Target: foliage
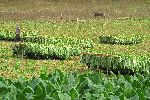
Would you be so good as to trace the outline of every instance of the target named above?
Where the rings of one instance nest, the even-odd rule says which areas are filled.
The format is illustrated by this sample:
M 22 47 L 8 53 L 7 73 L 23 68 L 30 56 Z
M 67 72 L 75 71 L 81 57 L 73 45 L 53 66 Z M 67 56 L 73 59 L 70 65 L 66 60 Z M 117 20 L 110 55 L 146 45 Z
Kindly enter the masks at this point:
M 22 21 L 1 21 L 1 22 L 0 26 L 2 30 L 5 30 L 14 31 L 16 24 L 20 23 L 19 24 L 21 28 L 21 31 L 25 31 L 34 30 L 39 31 L 42 35 L 50 37 L 63 37 L 61 36 L 70 37 L 74 37 L 80 39 L 84 39 L 88 38 L 92 40 L 96 43 L 99 43 L 99 39 L 98 36 L 103 35 L 115 35 L 120 36 L 125 35 L 130 37 L 131 33 L 136 36 L 137 35 L 144 37 L 145 37 L 143 42 L 137 45 L 122 45 L 100 44 L 94 47 L 97 47 L 95 48 L 94 48 L 93 52 L 97 52 L 104 53 L 104 52 L 124 54 L 124 53 L 128 54 L 139 55 L 149 54 L 150 48 L 150 33 L 150 29 L 149 31 L 150 25 L 150 20 L 148 19 L 142 18 L 144 19 L 133 19 L 114 20 L 110 19 L 106 20 L 101 20 L 93 21 L 93 20 L 81 22 L 82 21 L 26 21 L 28 20 Z M 13 57 L 11 47 L 16 44 L 16 43 L 9 41 L 0 41 L 0 71 L 0 75 L 6 78 L 14 79 L 18 77 L 23 76 L 27 78 L 31 78 L 32 76 L 36 76 L 36 77 L 42 73 L 48 73 L 52 71 L 57 68 L 58 68 L 64 71 L 78 71 L 81 73 L 88 70 L 86 67 L 81 67 L 83 66 L 79 61 L 78 57 L 74 57 L 73 59 L 69 60 L 42 60 L 26 59 Z M 141 92 L 142 96 L 144 94 L 149 94 L 147 90 L 145 93 L 143 89 L 138 89 L 136 93 Z M 112 92 L 111 91 L 104 93 L 104 99 L 110 96 Z M 113 88 L 113 87 L 105 86 L 105 90 Z M 124 94 L 123 90 L 130 86 L 126 86 L 126 88 L 120 88 L 122 94 L 123 92 Z M 82 96 L 85 97 L 90 98 L 88 92 L 87 94 Z M 102 82 L 104 82 L 105 77 L 101 76 Z M 143 80 L 142 79 L 138 82 L 141 82 L 145 79 L 143 78 Z M 117 97 L 113 95 L 112 98 L 117 98 Z M 25 35 L 26 37 L 30 37 L 30 35 Z M 95 81 L 98 81 L 98 78 L 95 78 Z M 134 97 L 143 97 L 138 95 Z M 97 85 L 101 88 L 103 86 Z M 140 98 L 140 100 L 145 100 L 142 98 Z M 119 86 L 123 87 L 120 83 Z M 98 92 L 98 95 L 102 93 Z M 117 92 L 119 96 L 119 94 L 121 92 Z M 93 100 L 96 100 L 95 96 Z M 132 98 L 133 100 L 138 98 Z M 97 98 L 100 100 L 104 100 L 102 99 Z M 40 34 L 32 36 L 37 36 Z M 91 75 L 89 76 L 95 76 L 93 75 L 89 74 Z M 119 81 L 121 80 L 115 80 L 117 81 L 115 82 Z M 124 99 L 120 98 L 119 99 L 123 100 Z M 141 76 L 137 76 L 138 78 Z M 124 79 L 123 77 L 120 79 Z M 85 90 L 86 92 L 86 89 L 82 89 Z M 135 93 L 135 92 L 134 90 L 133 93 Z M 114 90 L 113 93 L 115 93 Z M 96 90 L 95 88 L 94 91 Z
M 25 43 L 20 43 L 15 45 L 13 49 L 13 53 L 17 55 L 21 55 L 26 56 L 30 58 L 40 59 L 44 58 L 57 59 L 67 59 L 71 57 L 71 56 L 75 56 L 80 54 L 81 53 L 81 49 L 77 46 L 72 47 L 72 46 L 67 45 L 67 46 L 63 44 L 56 45 L 50 44 L 42 44 L 27 42 L 23 42 Z
M 137 44 L 142 42 L 142 37 L 138 36 L 131 37 L 129 38 L 130 37 L 116 36 L 100 36 L 99 39 L 100 39 L 100 43 L 104 43 L 108 44 L 106 43 L 113 44 L 122 44 L 126 45 Z
M 30 42 L 44 44 L 58 44 L 58 43 L 60 44 L 65 43 L 67 46 L 67 44 L 70 45 L 75 45 L 85 48 L 93 48 L 94 46 L 94 42 L 92 40 L 88 39 L 79 39 L 72 37 L 50 37 L 44 36 L 46 37 L 41 36 L 39 32 L 35 31 L 24 31 L 20 33 L 21 37 L 21 41 L 26 42 Z M 7 30 L 0 30 L 0 40 L 7 40 L 14 41 L 15 39 L 15 32 L 14 32 Z
M 12 31 L 7 30 L 5 29 L 6 30 L 1 29 L 0 32 L 0 40 L 5 40 L 14 41 L 15 39 L 16 33 Z M 35 36 L 39 34 L 37 31 L 23 31 L 25 32 L 21 32 L 20 37 L 21 35 L 21 39 L 23 39 L 23 37 L 28 36 Z
M 19 78 L 19 79 L 15 81 L 11 81 L 10 79 L 6 79 L 0 78 L 0 96 L 1 94 L 3 100 L 13 99 L 14 100 L 28 100 L 26 99 L 35 100 L 39 99 L 42 100 L 76 100 L 76 99 L 80 100 L 84 99 L 93 100 L 103 100 L 110 99 L 115 100 L 132 99 L 141 100 L 150 99 L 150 93 L 149 95 L 150 89 L 150 76 L 148 75 L 143 76 L 138 74 L 133 76 L 125 75 L 127 76 L 121 76 L 115 77 L 115 76 L 111 78 L 110 79 L 105 76 L 101 77 L 101 75 L 96 73 L 88 73 L 80 74 L 76 72 L 68 73 L 64 73 L 59 70 L 55 70 L 52 74 L 47 75 L 43 74 L 38 78 L 33 78 L 29 80 L 25 80 L 24 78 Z
M 0 40 L 5 40 L 14 41 L 15 38 L 15 34 L 14 33 L 7 30 L 0 30 Z
M 46 37 L 40 36 L 26 36 L 23 38 L 23 42 L 30 42 L 44 44 L 60 44 L 65 43 L 67 46 L 67 44 L 70 45 L 74 45 L 86 48 L 89 48 L 94 47 L 94 42 L 93 41 L 89 39 L 83 40 L 72 37 L 48 37 L 44 36 Z
M 86 53 L 82 55 L 82 57 L 81 62 L 87 64 L 89 67 L 94 68 L 101 68 L 99 69 L 103 68 L 117 70 L 122 69 L 124 70 L 129 69 L 133 71 L 134 72 L 140 72 L 149 73 L 150 71 L 150 57 L 148 55 L 142 56 L 135 56 L 123 55 L 119 55 L 103 54 L 92 54 Z

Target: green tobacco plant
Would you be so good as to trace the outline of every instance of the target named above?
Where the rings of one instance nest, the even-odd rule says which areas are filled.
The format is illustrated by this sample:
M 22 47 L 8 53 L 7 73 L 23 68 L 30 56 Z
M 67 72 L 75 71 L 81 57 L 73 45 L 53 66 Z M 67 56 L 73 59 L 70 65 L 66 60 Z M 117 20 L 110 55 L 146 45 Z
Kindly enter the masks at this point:
M 3 40 L 14 41 L 15 37 L 15 33 L 13 32 L 11 32 L 7 30 L 0 30 L 0 40 Z
M 57 43 L 61 44 L 62 43 L 68 45 L 75 45 L 85 48 L 93 48 L 95 44 L 94 43 L 93 41 L 89 39 L 84 39 L 86 40 L 79 39 L 72 37 L 46 37 L 40 36 L 40 33 L 36 31 L 25 31 L 21 32 L 21 41 L 26 42 L 30 42 L 44 44 L 59 44 Z M 13 32 L 6 30 L 0 30 L 0 40 L 7 40 L 14 41 L 15 39 L 15 34 L 16 36 L 15 32 Z
M 76 72 L 64 73 L 59 70 L 55 70 L 54 72 L 48 75 L 44 74 L 41 74 L 40 77 L 27 80 L 21 77 L 14 81 L 13 81 L 6 79 L 0 78 L 0 96 L 1 96 L 3 100 L 13 99 L 14 100 L 30 100 L 28 99 L 35 100 L 80 100 L 84 99 L 101 100 L 113 99 L 118 100 L 131 99 L 135 99 L 143 100 L 150 99 L 150 93 L 149 95 L 150 89 L 150 75 L 145 75 L 145 76 L 138 74 L 131 76 L 127 75 L 123 76 L 122 75 L 110 78 L 102 77 L 101 78 L 101 74 L 95 73 L 94 72 L 81 74 Z
M 104 54 L 94 54 L 86 53 L 82 55 L 81 62 L 92 68 L 106 69 L 115 70 L 121 70 L 125 72 L 125 71 L 130 70 L 134 72 L 140 72 L 149 73 L 150 71 L 150 58 L 147 54 L 147 56 L 134 56 L 120 55 Z
M 15 39 L 16 33 L 12 31 L 6 30 L 0 30 L 0 40 L 14 41 Z M 21 32 L 21 39 L 22 41 L 24 37 L 27 36 L 35 36 L 39 35 L 39 32 L 35 31 L 25 31 Z
M 142 42 L 142 37 L 138 36 L 130 37 L 116 36 L 101 36 L 99 37 L 100 43 L 111 44 L 121 44 L 128 45 L 137 44 Z
M 41 59 L 45 58 L 43 59 L 67 59 L 71 57 L 72 56 L 76 56 L 80 54 L 82 50 L 77 46 L 72 47 L 68 45 L 66 46 L 67 45 L 58 44 L 60 45 L 46 44 L 42 44 L 34 43 L 27 42 L 23 43 L 20 43 L 15 45 L 13 49 L 14 56 L 15 55 L 21 55 L 29 57 L 30 58 Z
M 46 37 L 40 36 L 26 36 L 23 38 L 23 42 L 30 42 L 44 44 L 61 44 L 62 43 L 68 45 L 66 44 L 71 45 L 75 45 L 86 48 L 90 48 L 94 47 L 94 42 L 91 40 L 90 39 L 82 40 L 72 37 L 48 37 L 44 36 Z

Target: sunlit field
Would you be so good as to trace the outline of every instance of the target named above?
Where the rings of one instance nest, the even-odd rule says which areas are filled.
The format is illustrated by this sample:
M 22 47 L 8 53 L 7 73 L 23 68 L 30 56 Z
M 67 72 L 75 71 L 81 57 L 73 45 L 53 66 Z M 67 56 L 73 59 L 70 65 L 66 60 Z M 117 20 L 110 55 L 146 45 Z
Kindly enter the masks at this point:
M 8 0 L 0 0 L 0 97 L 4 100 L 12 99 L 15 100 L 77 100 L 123 100 L 146 100 L 150 99 L 150 89 L 149 85 L 150 79 L 150 23 L 150 0 L 100 0 L 102 1 L 94 0 L 93 1 L 87 0 L 42 0 L 37 1 L 31 0 L 24 1 Z M 15 40 L 16 26 L 19 26 L 21 37 L 21 41 L 17 42 Z M 94 12 L 103 12 L 107 16 L 94 16 Z

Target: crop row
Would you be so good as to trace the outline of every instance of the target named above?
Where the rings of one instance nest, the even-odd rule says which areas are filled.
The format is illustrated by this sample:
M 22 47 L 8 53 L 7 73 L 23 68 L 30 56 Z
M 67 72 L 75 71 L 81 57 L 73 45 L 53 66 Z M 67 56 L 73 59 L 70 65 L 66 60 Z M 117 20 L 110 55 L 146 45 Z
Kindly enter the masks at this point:
M 50 37 L 36 36 L 26 36 L 23 38 L 23 42 L 30 42 L 42 44 L 58 44 L 65 43 L 67 46 L 67 44 L 70 45 L 74 45 L 86 48 L 90 48 L 94 47 L 94 42 L 93 41 L 88 39 L 84 40 L 79 39 L 71 37 Z
M 77 46 L 72 47 L 72 46 L 67 45 L 67 46 L 61 44 L 57 45 L 49 44 L 42 44 L 27 42 L 23 42 L 25 43 L 20 43 L 15 45 L 13 49 L 13 53 L 16 55 L 21 55 L 26 56 L 30 58 L 34 58 L 39 59 L 45 58 L 46 60 L 46 58 L 53 59 L 67 59 L 71 57 L 71 56 L 75 56 L 80 54 L 81 53 L 81 49 Z
M 117 71 L 121 70 L 125 72 L 128 71 L 134 72 L 149 73 L 150 71 L 150 58 L 147 54 L 147 56 L 135 56 L 119 55 L 103 54 L 94 54 L 86 53 L 82 55 L 82 57 L 81 62 L 85 64 L 91 68 L 94 69 L 98 68 L 101 69 L 107 69 Z
M 129 39 L 129 37 L 117 36 L 101 36 L 99 37 L 100 43 L 111 44 L 122 44 L 126 45 L 137 44 L 142 42 L 142 38 L 139 36 L 130 37 Z
M 94 42 L 92 40 L 88 39 L 82 40 L 84 39 L 79 39 L 71 37 L 46 37 L 46 36 L 44 37 L 39 35 L 39 33 L 35 31 L 29 31 L 25 32 L 21 32 L 20 36 L 21 40 L 21 41 L 26 42 L 31 42 L 38 43 L 43 44 L 41 43 L 48 44 L 55 44 L 59 43 L 59 44 L 63 43 L 64 45 L 64 42 L 67 46 L 67 44 L 70 45 L 77 45 L 81 47 L 88 48 L 90 48 L 94 46 Z M 15 39 L 15 32 L 13 32 L 6 30 L 0 30 L 0 40 L 7 40 L 14 41 Z
M 0 30 L 0 40 L 5 40 L 14 41 L 15 40 L 15 36 L 16 36 L 15 32 L 6 30 Z M 21 32 L 20 36 L 21 34 L 21 38 L 22 40 L 24 36 L 34 36 L 38 35 L 38 32 L 36 31 L 23 31 L 25 32 Z
M 2 100 L 54 100 L 84 100 L 82 99 L 91 100 L 130 100 L 146 100 L 150 99 L 150 77 L 149 75 L 143 76 L 138 74 L 133 76 L 126 75 L 124 76 L 120 76 L 109 78 L 108 78 L 97 73 L 88 73 L 80 74 L 76 72 L 68 73 L 63 73 L 59 70 L 55 70 L 54 72 L 48 75 L 42 74 L 39 78 L 35 78 L 33 77 L 32 79 L 26 80 L 23 78 L 19 78 L 19 79 L 15 81 L 11 81 L 10 79 L 6 79 L 0 78 L 0 95 L 2 98 Z

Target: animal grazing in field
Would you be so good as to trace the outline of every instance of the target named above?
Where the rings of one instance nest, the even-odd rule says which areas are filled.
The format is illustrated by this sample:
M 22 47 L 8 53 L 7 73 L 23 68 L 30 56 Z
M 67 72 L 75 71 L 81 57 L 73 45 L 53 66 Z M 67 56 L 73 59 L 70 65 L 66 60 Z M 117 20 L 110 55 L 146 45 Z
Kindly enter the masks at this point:
M 100 16 L 101 17 L 105 17 L 106 16 L 105 13 L 101 12 L 95 12 L 93 15 L 96 17 Z
M 16 27 L 16 32 L 15 41 L 17 42 L 21 40 L 20 31 L 20 29 L 18 25 Z

